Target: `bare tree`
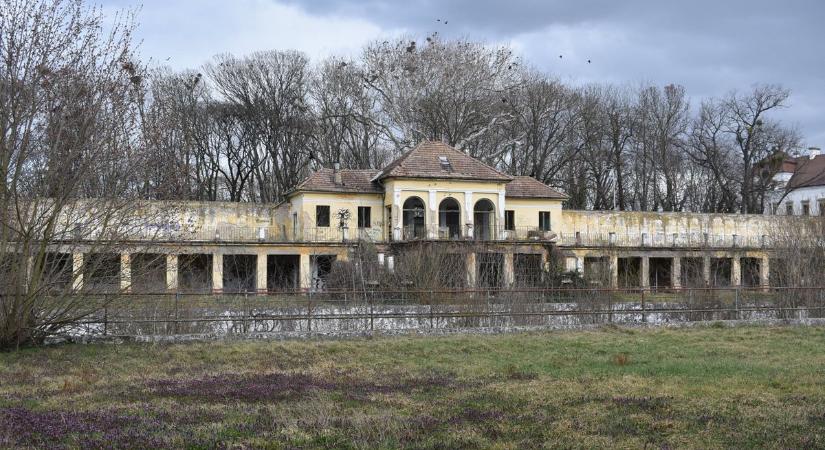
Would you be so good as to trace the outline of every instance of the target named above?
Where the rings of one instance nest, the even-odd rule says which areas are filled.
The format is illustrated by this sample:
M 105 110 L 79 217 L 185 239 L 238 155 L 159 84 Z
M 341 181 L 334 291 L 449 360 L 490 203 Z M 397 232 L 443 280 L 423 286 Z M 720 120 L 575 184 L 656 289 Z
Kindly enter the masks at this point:
M 0 129 L 0 173 L 4 182 L 0 190 L 0 267 L 6 268 L 0 276 L 0 349 L 38 342 L 53 334 L 59 333 L 98 310 L 102 304 L 76 295 L 83 275 L 95 281 L 96 275 L 106 276 L 107 259 L 100 255 L 120 255 L 125 237 L 149 231 L 136 213 L 142 205 L 136 202 L 146 156 L 140 126 L 139 102 L 142 97 L 143 72 L 131 52 L 132 21 L 128 15 L 106 32 L 101 11 L 88 8 L 79 0 L 49 0 L 31 1 L 5 0 L 0 3 Z M 155 215 L 147 210 L 143 217 L 155 224 Z M 81 261 L 72 255 L 87 254 Z M 116 292 L 122 287 L 118 282 L 114 286 Z
M 510 108 L 506 107 L 507 98 L 519 81 L 519 61 L 507 47 L 490 48 L 481 44 L 467 41 L 443 41 L 434 33 L 422 43 L 412 40 L 386 41 L 369 45 L 364 52 L 365 81 L 378 98 L 383 134 L 399 149 L 407 148 L 419 141 L 428 139 L 442 140 L 479 158 L 490 161 L 496 160 L 505 147 L 488 145 L 491 141 L 498 142 L 497 130 L 506 122 L 512 120 Z

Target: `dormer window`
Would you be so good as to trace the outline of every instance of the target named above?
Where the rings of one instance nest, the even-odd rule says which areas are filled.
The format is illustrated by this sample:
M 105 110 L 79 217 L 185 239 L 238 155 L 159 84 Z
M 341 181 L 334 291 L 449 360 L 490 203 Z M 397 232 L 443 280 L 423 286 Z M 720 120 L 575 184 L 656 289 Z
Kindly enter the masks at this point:
M 453 170 L 451 164 L 446 156 L 438 156 L 441 167 L 441 169 L 447 172 L 452 172 Z

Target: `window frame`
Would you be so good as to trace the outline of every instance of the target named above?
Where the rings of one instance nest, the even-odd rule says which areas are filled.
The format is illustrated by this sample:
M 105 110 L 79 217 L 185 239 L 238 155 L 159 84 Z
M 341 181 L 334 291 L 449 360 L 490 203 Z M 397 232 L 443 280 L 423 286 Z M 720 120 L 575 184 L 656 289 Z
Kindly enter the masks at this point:
M 515 231 L 515 210 L 504 210 L 504 227 L 505 231 Z
M 802 201 L 801 204 L 801 215 L 804 216 L 810 216 L 811 214 L 810 206 L 810 202 L 808 201 Z
M 315 223 L 317 228 L 329 228 L 331 221 L 331 209 L 329 205 L 316 205 L 316 209 L 315 214 L 316 212 Z M 322 225 L 320 218 L 324 216 L 320 212 L 326 209 L 326 225 Z
M 552 226 L 551 215 L 550 211 L 538 211 L 539 217 L 538 223 L 540 231 L 552 231 Z M 547 217 L 546 218 L 546 225 L 543 218 Z
M 372 228 L 371 213 L 371 206 L 357 206 L 357 226 L 359 229 Z M 365 215 L 361 212 L 365 212 Z M 366 222 L 366 225 L 363 223 Z
M 788 215 L 794 215 L 794 207 L 792 202 L 791 201 L 787 201 L 785 205 L 785 214 Z

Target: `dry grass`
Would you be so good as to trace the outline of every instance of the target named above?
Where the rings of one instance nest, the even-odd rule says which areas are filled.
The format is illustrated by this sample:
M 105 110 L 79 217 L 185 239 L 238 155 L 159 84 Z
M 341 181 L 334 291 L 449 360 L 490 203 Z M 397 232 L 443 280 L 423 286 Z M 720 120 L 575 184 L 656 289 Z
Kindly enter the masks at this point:
M 390 338 L 317 342 L 246 342 L 173 345 L 71 345 L 0 355 L 0 447 L 162 447 L 445 448 L 614 447 L 639 448 L 822 447 L 825 424 L 825 330 L 818 328 L 748 328 L 635 331 L 615 328 L 598 331 L 485 336 Z

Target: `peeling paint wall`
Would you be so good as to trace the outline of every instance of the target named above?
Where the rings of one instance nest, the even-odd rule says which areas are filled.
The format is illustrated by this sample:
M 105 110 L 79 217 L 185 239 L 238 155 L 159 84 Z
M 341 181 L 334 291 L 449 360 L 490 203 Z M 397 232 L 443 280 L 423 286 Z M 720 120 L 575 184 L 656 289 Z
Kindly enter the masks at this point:
M 586 211 L 564 210 L 562 215 L 564 224 L 562 228 L 565 233 L 599 234 L 638 235 L 644 233 L 651 235 L 690 234 L 731 235 L 757 237 L 774 235 L 778 229 L 789 226 L 789 222 L 795 219 L 784 217 L 757 215 L 733 214 L 670 213 L 652 212 L 604 211 Z

